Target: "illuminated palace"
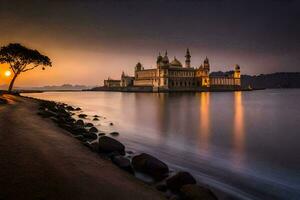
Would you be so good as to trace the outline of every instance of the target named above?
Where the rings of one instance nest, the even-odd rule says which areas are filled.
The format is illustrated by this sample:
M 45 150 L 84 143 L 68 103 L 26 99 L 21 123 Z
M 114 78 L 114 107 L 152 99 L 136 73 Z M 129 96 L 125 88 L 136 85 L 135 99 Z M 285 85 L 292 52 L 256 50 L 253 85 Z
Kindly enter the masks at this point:
M 164 56 L 158 55 L 156 63 L 156 68 L 148 69 L 144 68 L 141 63 L 136 63 L 134 77 L 126 75 L 123 71 L 120 80 L 115 80 L 109 79 L 104 81 L 104 87 L 137 88 L 147 88 L 153 91 L 200 91 L 213 89 L 230 90 L 236 90 L 240 88 L 241 84 L 240 73 L 240 66 L 236 64 L 234 70 L 229 72 L 214 75 L 210 73 L 210 67 L 209 60 L 206 56 L 203 63 L 198 67 L 191 67 L 191 55 L 189 49 L 187 49 L 185 57 L 185 65 L 184 67 L 176 57 L 170 62 L 166 51 Z

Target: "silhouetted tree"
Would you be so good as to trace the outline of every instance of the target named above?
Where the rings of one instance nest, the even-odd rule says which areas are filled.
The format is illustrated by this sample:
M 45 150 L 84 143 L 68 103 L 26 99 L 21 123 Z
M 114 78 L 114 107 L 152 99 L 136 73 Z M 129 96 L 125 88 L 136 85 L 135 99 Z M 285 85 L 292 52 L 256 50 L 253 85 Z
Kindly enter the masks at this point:
M 11 43 L 6 46 L 2 46 L 0 50 L 0 62 L 1 64 L 5 63 L 9 64 L 11 70 L 12 70 L 14 74 L 9 86 L 8 91 L 9 93 L 12 90 L 14 83 L 16 79 L 20 73 L 28 71 L 34 69 L 41 66 L 44 71 L 45 67 L 49 66 L 50 68 L 52 65 L 50 59 L 46 56 L 39 53 L 39 51 L 27 48 L 18 43 Z

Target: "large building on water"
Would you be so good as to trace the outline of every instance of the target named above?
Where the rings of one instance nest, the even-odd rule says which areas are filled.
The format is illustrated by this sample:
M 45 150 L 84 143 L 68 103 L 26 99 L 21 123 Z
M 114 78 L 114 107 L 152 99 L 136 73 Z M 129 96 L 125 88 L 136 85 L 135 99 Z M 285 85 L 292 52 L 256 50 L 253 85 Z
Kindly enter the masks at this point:
M 233 71 L 222 73 L 222 75 L 216 75 L 210 74 L 210 65 L 209 60 L 206 56 L 203 63 L 198 67 L 191 67 L 191 55 L 189 49 L 187 49 L 185 57 L 185 63 L 184 67 L 182 64 L 176 57 L 170 62 L 167 51 L 166 51 L 163 57 L 159 52 L 156 62 L 156 68 L 149 69 L 145 69 L 140 62 L 137 63 L 134 70 L 134 76 L 128 76 L 123 72 L 120 80 L 115 80 L 109 79 L 104 81 L 104 87 L 112 88 L 113 87 L 143 89 L 147 89 L 154 92 L 165 91 L 204 91 L 212 89 L 231 90 L 235 90 L 240 89 L 241 84 L 240 73 L 240 69 L 239 65 L 235 65 Z

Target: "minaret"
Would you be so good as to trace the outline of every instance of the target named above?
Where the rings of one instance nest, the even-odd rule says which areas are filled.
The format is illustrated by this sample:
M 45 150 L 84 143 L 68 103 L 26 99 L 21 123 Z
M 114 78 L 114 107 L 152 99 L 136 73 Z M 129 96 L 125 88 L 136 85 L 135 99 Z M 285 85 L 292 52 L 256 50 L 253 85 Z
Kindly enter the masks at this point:
M 207 55 L 204 61 L 204 69 L 208 70 L 209 72 L 210 68 L 209 59 L 208 60 Z
M 186 58 L 185 63 L 186 68 L 190 68 L 191 67 L 190 62 L 191 64 L 191 59 L 190 61 L 191 57 L 190 52 L 188 48 L 187 49 L 185 57 Z

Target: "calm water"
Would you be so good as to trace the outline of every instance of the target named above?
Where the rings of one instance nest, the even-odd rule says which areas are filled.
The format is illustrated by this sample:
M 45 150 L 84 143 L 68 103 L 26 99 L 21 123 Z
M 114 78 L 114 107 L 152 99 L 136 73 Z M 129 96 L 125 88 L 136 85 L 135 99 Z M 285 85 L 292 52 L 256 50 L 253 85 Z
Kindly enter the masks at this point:
M 105 131 L 119 131 L 121 135 L 117 138 L 126 145 L 127 149 L 137 152 L 147 152 L 165 161 L 171 168 L 190 171 L 199 181 L 230 194 L 240 199 L 300 199 L 300 89 L 293 90 L 269 90 L 249 92 L 163 94 L 151 93 L 125 93 L 103 92 L 51 92 L 26 95 L 45 99 L 59 101 L 83 108 L 84 112 L 91 115 L 97 114 L 103 116 L 98 124 L 98 128 Z M 108 126 L 110 122 L 114 122 L 114 126 Z

